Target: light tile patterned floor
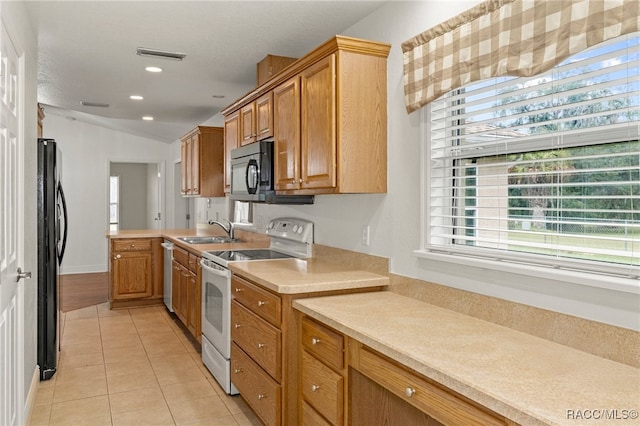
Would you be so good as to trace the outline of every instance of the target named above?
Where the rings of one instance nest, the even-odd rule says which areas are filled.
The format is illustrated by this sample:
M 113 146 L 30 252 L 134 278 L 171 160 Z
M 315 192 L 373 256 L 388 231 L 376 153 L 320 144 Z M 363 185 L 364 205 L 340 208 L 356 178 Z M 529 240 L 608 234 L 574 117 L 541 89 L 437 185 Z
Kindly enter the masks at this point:
M 116 426 L 159 425 L 219 425 L 230 426 L 261 425 L 259 421 L 239 396 L 227 396 L 202 363 L 198 348 L 163 306 L 110 311 L 106 303 L 69 312 L 63 318 L 62 350 L 58 370 L 52 379 L 40 383 L 34 408 L 31 415 L 30 425 L 111 425 Z

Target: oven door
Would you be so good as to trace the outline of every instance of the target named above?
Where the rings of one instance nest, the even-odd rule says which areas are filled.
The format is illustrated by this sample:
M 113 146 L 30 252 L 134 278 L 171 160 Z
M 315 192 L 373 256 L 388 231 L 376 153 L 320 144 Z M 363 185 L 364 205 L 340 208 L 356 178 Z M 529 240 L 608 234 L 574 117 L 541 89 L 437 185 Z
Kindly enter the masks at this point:
M 230 334 L 231 308 L 231 271 L 206 259 L 201 259 L 202 273 L 202 334 L 208 339 L 224 358 L 230 359 L 230 342 L 231 338 Z

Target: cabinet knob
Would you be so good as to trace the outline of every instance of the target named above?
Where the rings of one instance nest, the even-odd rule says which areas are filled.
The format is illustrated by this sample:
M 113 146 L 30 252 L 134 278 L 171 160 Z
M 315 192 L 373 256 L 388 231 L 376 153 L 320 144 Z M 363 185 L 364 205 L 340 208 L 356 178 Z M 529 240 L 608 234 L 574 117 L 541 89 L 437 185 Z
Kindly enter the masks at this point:
M 262 343 L 258 343 L 257 346 L 258 349 L 261 349 L 266 345 Z
M 235 292 L 237 293 L 243 291 L 243 289 L 241 288 L 235 288 Z
M 299 179 L 299 183 L 301 184 L 305 182 L 304 181 L 301 177 L 301 179 Z
M 415 393 L 416 392 L 414 388 L 408 387 L 405 390 L 405 395 L 408 397 L 412 397 Z
M 135 244 L 131 244 L 131 247 L 135 247 Z
M 315 392 L 319 390 L 320 388 L 320 386 L 318 385 L 311 385 L 311 388 L 312 392 Z
M 261 307 L 265 305 L 267 303 L 264 301 L 258 301 L 257 303 L 259 308 L 260 307 Z
M 115 259 L 119 259 L 122 257 L 120 256 L 122 255 L 118 254 L 113 258 Z
M 296 180 L 294 178 L 292 181 L 293 186 L 294 185 L 296 184 Z
M 318 338 L 313 337 L 311 340 L 312 345 L 316 345 L 320 343 L 322 341 Z
M 258 394 L 258 399 L 261 400 L 266 399 L 267 395 L 265 394 Z
M 234 328 L 238 329 L 239 328 L 241 327 L 241 324 L 237 324 L 237 322 L 234 326 Z
M 239 374 L 243 372 L 244 371 L 240 368 L 236 368 L 235 370 L 234 368 L 234 373 L 237 374 Z

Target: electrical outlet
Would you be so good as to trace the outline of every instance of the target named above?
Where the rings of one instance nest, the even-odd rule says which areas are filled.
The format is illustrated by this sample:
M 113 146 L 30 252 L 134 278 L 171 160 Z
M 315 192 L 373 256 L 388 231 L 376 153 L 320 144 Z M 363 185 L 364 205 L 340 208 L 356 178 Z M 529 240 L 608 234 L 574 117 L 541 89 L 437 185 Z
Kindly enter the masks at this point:
M 365 224 L 362 228 L 361 239 L 361 244 L 365 246 L 369 246 L 370 242 L 370 226 Z

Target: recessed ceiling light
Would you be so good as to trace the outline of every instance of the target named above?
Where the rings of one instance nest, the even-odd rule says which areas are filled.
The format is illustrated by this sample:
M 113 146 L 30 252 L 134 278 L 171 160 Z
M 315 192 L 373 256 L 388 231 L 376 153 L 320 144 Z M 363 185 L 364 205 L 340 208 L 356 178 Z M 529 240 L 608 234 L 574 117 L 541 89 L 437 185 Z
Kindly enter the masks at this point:
M 132 95 L 131 94 L 130 99 L 135 100 L 143 100 L 143 96 L 137 95 Z
M 158 67 L 150 66 L 149 66 L 145 68 L 146 71 L 156 73 L 162 72 L 162 69 Z
M 155 119 L 151 116 L 143 116 L 142 119 L 146 121 L 152 121 Z

